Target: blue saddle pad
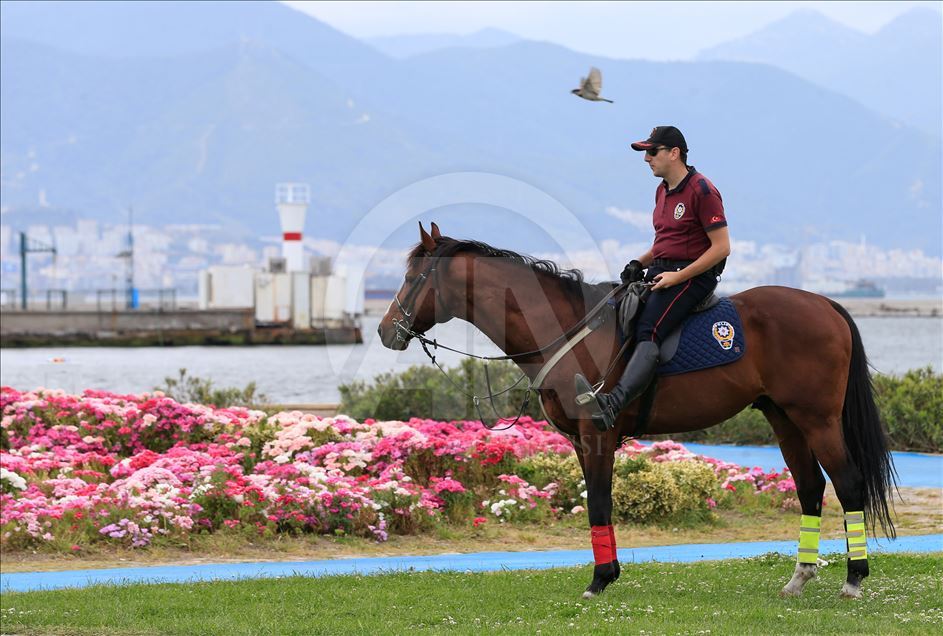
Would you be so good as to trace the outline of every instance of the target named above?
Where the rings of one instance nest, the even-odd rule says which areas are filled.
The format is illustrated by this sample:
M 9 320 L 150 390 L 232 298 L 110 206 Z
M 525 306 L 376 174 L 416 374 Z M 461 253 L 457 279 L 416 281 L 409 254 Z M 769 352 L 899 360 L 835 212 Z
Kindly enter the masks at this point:
M 674 375 L 731 363 L 739 359 L 745 351 L 745 341 L 741 321 L 734 305 L 728 298 L 723 298 L 718 305 L 706 311 L 690 315 L 683 324 L 680 342 L 676 353 L 672 358 L 657 368 L 657 375 Z

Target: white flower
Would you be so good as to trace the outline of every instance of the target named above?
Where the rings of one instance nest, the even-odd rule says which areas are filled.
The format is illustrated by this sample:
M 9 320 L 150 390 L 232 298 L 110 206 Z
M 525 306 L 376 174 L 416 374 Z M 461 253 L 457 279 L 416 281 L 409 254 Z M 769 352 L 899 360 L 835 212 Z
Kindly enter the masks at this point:
M 21 490 L 25 490 L 27 486 L 26 480 L 18 474 L 1 467 L 0 468 L 0 481 L 6 481 L 14 488 Z

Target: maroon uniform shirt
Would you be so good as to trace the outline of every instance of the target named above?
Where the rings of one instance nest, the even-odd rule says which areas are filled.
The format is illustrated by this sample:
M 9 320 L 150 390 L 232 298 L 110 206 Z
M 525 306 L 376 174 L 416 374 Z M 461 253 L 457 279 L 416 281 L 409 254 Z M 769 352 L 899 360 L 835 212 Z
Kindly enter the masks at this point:
M 657 188 L 653 220 L 655 235 L 653 247 L 653 257 L 657 259 L 682 260 L 697 260 L 711 245 L 707 232 L 727 225 L 721 195 L 712 183 L 692 166 L 685 177 L 677 187 L 669 191 L 665 181 Z

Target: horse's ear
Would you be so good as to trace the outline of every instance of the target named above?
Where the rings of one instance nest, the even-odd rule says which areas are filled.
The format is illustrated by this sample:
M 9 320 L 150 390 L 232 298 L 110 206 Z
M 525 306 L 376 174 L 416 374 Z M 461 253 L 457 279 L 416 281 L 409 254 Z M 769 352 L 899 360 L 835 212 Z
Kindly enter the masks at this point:
M 431 236 L 433 239 L 437 239 L 441 238 L 441 234 L 439 228 L 435 222 L 431 222 Z
M 422 226 L 421 222 L 419 222 L 420 234 L 421 243 L 426 251 L 430 253 L 434 251 L 436 246 L 433 237 L 428 234 Z

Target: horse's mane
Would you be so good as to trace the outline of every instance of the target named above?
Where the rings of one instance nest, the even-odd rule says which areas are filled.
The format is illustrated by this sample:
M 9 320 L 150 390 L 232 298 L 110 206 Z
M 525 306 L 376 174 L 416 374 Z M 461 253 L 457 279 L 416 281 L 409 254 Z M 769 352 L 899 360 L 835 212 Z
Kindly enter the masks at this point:
M 600 288 L 604 288 L 603 294 L 611 288 L 611 283 L 589 284 L 585 282 L 583 272 L 578 269 L 563 269 L 553 261 L 522 254 L 509 250 L 497 248 L 479 241 L 454 239 L 450 237 L 443 236 L 436 239 L 436 247 L 432 255 L 439 257 L 450 257 L 462 252 L 468 252 L 487 257 L 499 257 L 529 267 L 536 273 L 550 276 L 558 280 L 566 292 L 578 294 L 582 297 L 593 297 L 600 294 Z M 409 252 L 408 259 L 430 255 L 420 242 Z

